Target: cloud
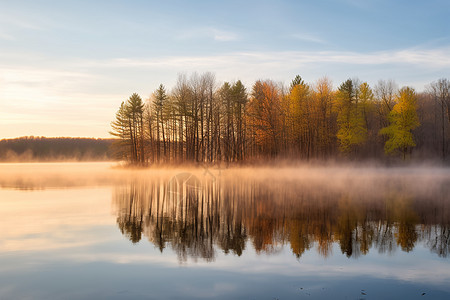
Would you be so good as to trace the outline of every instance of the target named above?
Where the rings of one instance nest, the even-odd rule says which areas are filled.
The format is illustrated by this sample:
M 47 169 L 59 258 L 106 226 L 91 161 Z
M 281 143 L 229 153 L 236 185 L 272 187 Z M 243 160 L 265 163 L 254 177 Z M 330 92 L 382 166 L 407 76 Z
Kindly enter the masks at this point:
M 157 82 L 163 82 L 169 87 L 174 83 L 178 72 L 202 72 L 211 71 L 216 73 L 219 82 L 240 79 L 245 85 L 250 86 L 255 80 L 267 78 L 283 82 L 298 74 L 310 82 L 318 79 L 326 75 L 336 82 L 341 82 L 349 77 L 359 77 L 372 85 L 382 78 L 394 78 L 400 86 L 405 85 L 413 87 L 419 91 L 428 83 L 441 77 L 447 76 L 446 72 L 450 67 L 450 47 L 445 48 L 425 49 L 406 49 L 365 53 L 357 52 L 323 51 L 319 52 L 307 51 L 284 51 L 262 52 L 258 51 L 240 52 L 233 52 L 217 55 L 195 56 L 169 56 L 137 59 L 131 58 L 122 58 L 99 62 L 92 62 L 95 68 L 104 69 L 104 73 L 111 68 L 144 74 L 148 74 L 146 84 L 152 81 L 152 73 L 158 73 L 160 77 Z M 110 73 L 117 72 L 110 69 Z
M 398 64 L 419 65 L 423 67 L 442 68 L 450 67 L 450 48 L 430 50 L 413 50 L 409 49 L 394 51 L 387 51 L 367 53 L 326 51 L 316 52 L 304 52 L 298 51 L 263 53 L 241 53 L 240 56 L 250 58 L 254 60 L 260 60 L 263 62 L 277 62 L 281 64 L 286 65 L 295 63 L 300 64 L 327 63 L 331 63 L 355 65 L 371 65 Z
M 0 40 L 14 40 L 15 38 L 11 35 L 0 31 Z
M 238 36 L 236 33 L 229 31 L 219 29 L 210 27 L 203 28 L 199 28 L 187 30 L 176 36 L 180 39 L 204 39 L 202 38 L 212 39 L 216 41 L 225 42 L 238 40 Z
M 295 39 L 300 40 L 307 42 L 311 42 L 321 44 L 326 44 L 326 41 L 325 41 L 317 36 L 311 34 L 303 33 L 296 33 L 291 35 L 291 37 Z
M 402 65 L 415 65 L 427 68 L 435 68 L 442 69 L 450 67 L 450 47 L 446 48 L 424 50 L 406 49 L 402 50 L 386 51 L 364 53 L 352 52 L 327 51 L 311 52 L 306 51 L 252 52 L 237 52 L 219 55 L 203 56 L 173 56 L 145 59 L 140 59 L 124 58 L 114 59 L 108 62 L 100 62 L 106 67 L 156 67 L 161 66 L 170 67 L 183 66 L 196 67 L 209 66 L 213 71 L 216 66 L 256 64 L 270 65 L 272 64 L 281 67 L 288 67 L 295 64 L 300 65 L 311 64 L 330 63 L 356 65 L 384 65 L 389 64 Z
M 0 13 L 0 24 L 5 24 L 8 28 L 13 27 L 32 30 L 42 30 L 43 28 L 43 24 L 41 23 L 47 23 L 50 21 L 45 21 L 45 22 L 40 18 L 36 18 L 33 16 L 26 15 L 18 16 L 15 14 L 2 13 L 1 15 Z

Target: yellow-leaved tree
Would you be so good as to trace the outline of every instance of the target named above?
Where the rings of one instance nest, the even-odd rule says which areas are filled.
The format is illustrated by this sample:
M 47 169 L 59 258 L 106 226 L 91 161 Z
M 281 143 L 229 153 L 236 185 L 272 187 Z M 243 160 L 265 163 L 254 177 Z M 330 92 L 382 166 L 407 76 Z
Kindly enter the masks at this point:
M 404 160 L 406 157 L 407 150 L 416 145 L 411 131 L 420 125 L 417 113 L 416 94 L 413 88 L 407 87 L 403 87 L 399 92 L 397 96 L 397 104 L 395 104 L 388 117 L 390 125 L 380 130 L 380 133 L 389 137 L 385 144 L 385 153 L 388 154 L 402 153 Z
M 288 137 L 289 141 L 303 157 L 309 159 L 312 140 L 312 134 L 313 130 L 312 125 L 312 119 L 313 115 L 312 110 L 312 101 L 310 87 L 297 75 L 295 79 L 292 81 L 289 94 L 287 96 L 288 103 L 287 120 L 289 124 L 289 132 Z
M 335 108 L 337 112 L 337 122 L 338 128 L 337 137 L 339 141 L 341 151 L 348 154 L 357 145 L 361 145 L 366 141 L 367 135 L 367 130 L 361 103 L 359 103 L 359 91 L 358 87 L 353 80 L 349 79 L 340 85 L 335 101 Z

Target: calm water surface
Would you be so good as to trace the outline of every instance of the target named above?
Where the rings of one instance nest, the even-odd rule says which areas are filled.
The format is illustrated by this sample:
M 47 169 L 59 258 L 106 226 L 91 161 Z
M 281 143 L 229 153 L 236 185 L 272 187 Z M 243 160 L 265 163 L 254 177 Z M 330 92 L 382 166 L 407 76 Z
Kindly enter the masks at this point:
M 450 299 L 450 170 L 443 168 L 371 168 L 315 167 L 281 168 L 128 170 L 114 168 L 108 163 L 65 163 L 61 164 L 0 164 L 0 299 L 316 299 Z

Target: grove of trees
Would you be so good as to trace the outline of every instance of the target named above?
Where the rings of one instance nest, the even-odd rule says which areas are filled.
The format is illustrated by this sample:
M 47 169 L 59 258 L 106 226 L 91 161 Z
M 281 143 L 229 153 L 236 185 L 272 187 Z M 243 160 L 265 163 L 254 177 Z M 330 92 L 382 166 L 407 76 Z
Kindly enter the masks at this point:
M 439 159 L 448 162 L 450 138 L 450 80 L 441 79 L 430 84 L 425 92 L 419 93 L 410 87 L 398 88 L 394 81 L 381 80 L 373 87 L 357 79 L 348 79 L 335 90 L 329 78 L 323 78 L 311 84 L 305 83 L 301 76 L 296 76 L 288 87 L 270 80 L 257 80 L 249 91 L 240 80 L 218 84 L 213 73 L 194 74 L 188 78 L 185 74 L 180 74 L 175 85 L 169 92 L 162 83 L 147 100 L 143 100 L 138 94 L 132 94 L 130 98 L 122 103 L 112 124 L 111 134 L 117 138 L 114 148 L 117 158 L 139 165 L 188 162 L 209 163 L 253 161 L 282 158 L 305 160 L 329 159 L 333 158 L 372 159 L 384 160 L 395 155 L 403 159 Z

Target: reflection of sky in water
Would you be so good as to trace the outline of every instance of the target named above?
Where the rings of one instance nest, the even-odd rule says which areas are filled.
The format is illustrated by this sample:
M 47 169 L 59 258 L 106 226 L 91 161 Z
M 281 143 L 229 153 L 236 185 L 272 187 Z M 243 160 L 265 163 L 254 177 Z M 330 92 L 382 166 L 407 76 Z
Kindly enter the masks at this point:
M 188 256 L 186 261 L 180 263 L 177 253 L 168 246 L 162 252 L 144 236 L 138 243 L 133 244 L 117 228 L 117 206 L 112 201 L 117 195 L 117 188 L 104 186 L 63 189 L 54 188 L 31 191 L 27 190 L 0 189 L 0 226 L 3 230 L 0 239 L 0 298 L 64 299 L 172 299 L 176 298 L 267 299 L 305 298 L 314 299 L 347 298 L 351 299 L 368 298 L 376 299 L 421 298 L 444 299 L 450 297 L 450 259 L 434 254 L 424 242 L 417 242 L 411 252 L 405 252 L 399 247 L 392 253 L 380 253 L 373 247 L 364 255 L 346 258 L 337 242 L 332 243 L 331 255 L 324 258 L 317 250 L 317 242 L 297 259 L 288 243 L 284 242 L 275 247 L 278 251 L 256 253 L 249 237 L 242 255 L 226 254 L 216 246 L 214 260 L 209 262 L 199 257 Z

